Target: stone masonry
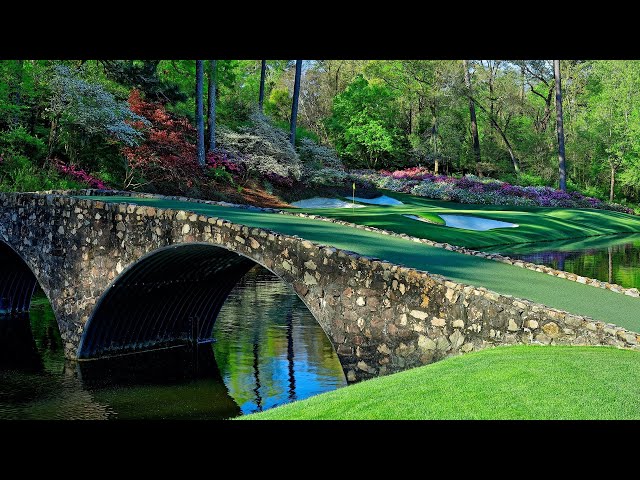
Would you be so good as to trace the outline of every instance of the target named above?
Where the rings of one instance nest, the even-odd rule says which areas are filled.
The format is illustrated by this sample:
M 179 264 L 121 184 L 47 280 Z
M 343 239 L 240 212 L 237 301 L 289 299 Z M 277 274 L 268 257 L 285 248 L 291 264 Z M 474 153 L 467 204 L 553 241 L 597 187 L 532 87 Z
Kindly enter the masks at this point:
M 99 300 L 118 276 L 142 257 L 170 245 L 202 243 L 218 246 L 241 255 L 269 269 L 295 290 L 327 334 L 334 346 L 349 381 L 355 381 L 430 363 L 448 356 L 504 344 L 529 344 L 609 345 L 639 350 L 640 335 L 618 327 L 477 287 L 456 283 L 439 276 L 270 231 L 231 223 L 225 220 L 185 211 L 80 199 L 58 194 L 4 194 L 0 195 L 0 239 L 18 253 L 32 271 L 52 303 L 69 358 L 76 358 L 86 324 L 99 306 Z

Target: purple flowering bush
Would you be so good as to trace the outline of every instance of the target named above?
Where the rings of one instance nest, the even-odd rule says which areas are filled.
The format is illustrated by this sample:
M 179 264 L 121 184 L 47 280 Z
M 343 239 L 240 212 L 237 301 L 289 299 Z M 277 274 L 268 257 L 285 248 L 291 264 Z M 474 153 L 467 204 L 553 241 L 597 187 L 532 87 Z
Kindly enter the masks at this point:
M 436 199 L 471 204 L 530 206 L 603 209 L 633 214 L 633 210 L 622 205 L 603 201 L 593 197 L 587 197 L 578 192 L 565 192 L 546 186 L 529 186 L 525 187 L 511 184 L 494 179 L 477 177 L 471 174 L 460 178 L 433 174 L 423 167 L 413 167 L 402 170 L 376 172 L 371 170 L 354 172 L 353 174 L 372 183 L 379 188 Z

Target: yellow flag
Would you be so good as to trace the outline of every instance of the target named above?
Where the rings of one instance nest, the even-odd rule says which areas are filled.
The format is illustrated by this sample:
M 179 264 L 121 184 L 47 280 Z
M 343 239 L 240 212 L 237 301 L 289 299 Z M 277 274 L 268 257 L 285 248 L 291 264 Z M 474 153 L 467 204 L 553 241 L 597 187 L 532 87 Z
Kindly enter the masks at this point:
M 355 192 L 356 185 L 355 187 L 355 182 L 353 182 L 353 189 Z

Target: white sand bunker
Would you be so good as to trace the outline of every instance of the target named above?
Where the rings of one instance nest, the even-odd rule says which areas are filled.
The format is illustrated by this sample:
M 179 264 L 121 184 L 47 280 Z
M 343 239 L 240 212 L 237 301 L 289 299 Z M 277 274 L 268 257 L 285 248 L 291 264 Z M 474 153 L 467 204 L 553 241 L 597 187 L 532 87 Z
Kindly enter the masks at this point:
M 478 217 L 459 215 L 447 215 L 441 214 L 440 216 L 445 222 L 446 226 L 450 227 L 470 230 L 483 231 L 499 228 L 514 228 L 520 226 L 516 224 L 494 220 Z
M 379 205 L 403 205 L 404 203 L 394 198 L 384 195 L 379 197 L 370 199 L 363 198 L 359 197 L 354 197 L 355 201 L 368 204 Z
M 346 202 L 342 200 L 322 197 L 315 197 L 311 198 L 298 201 L 291 203 L 292 206 L 300 208 L 362 208 L 366 205 L 353 204 L 350 202 Z

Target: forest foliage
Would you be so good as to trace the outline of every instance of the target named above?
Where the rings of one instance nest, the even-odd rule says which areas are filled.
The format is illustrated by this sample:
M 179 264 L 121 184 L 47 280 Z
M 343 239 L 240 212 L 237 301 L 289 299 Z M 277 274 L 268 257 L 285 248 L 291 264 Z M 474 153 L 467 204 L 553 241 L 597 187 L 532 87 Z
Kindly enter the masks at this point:
M 434 174 L 471 175 L 500 179 L 514 185 L 558 187 L 558 150 L 555 126 L 555 84 L 552 60 L 323 60 L 303 61 L 294 146 L 289 143 L 296 61 L 267 60 L 263 112 L 258 108 L 261 74 L 261 60 L 232 60 L 204 61 L 206 79 L 215 71 L 216 145 L 208 151 L 204 169 L 198 166 L 196 144 L 196 60 L 102 60 L 96 61 L 0 60 L 0 190 L 34 190 L 85 186 L 133 189 L 217 198 L 222 187 L 240 189 L 250 185 L 287 190 L 300 183 L 313 189 L 345 184 L 364 177 L 349 173 L 354 169 L 393 170 L 422 167 Z M 640 200 L 640 61 L 562 60 L 561 67 L 568 189 L 605 200 L 637 204 Z M 479 149 L 474 149 L 469 104 L 475 106 Z

